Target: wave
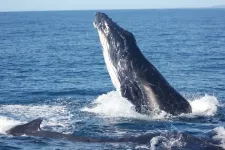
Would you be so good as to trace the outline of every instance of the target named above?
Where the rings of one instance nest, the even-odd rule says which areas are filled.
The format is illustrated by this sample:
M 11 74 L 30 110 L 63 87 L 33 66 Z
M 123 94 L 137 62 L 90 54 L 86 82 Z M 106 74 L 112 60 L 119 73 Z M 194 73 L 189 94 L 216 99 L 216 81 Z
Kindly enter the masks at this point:
M 188 116 L 192 117 L 199 116 L 214 116 L 216 114 L 218 106 L 219 106 L 219 103 L 216 97 L 215 96 L 205 95 L 205 96 L 198 98 L 196 98 L 192 100 L 188 100 L 192 108 L 192 113 Z
M 214 128 L 213 131 L 215 135 L 214 134 L 213 138 L 215 141 L 219 141 L 220 145 L 218 145 L 225 149 L 225 128 L 221 126 L 220 127 Z
M 153 137 L 150 142 L 150 150 L 154 150 L 158 149 L 158 145 L 160 144 L 161 145 L 160 149 L 171 149 L 173 147 L 182 147 L 186 144 L 183 140 L 182 142 L 182 134 L 177 134 L 179 135 L 168 136 L 164 136 L 162 135 Z
M 15 120 L 14 119 L 2 116 L 0 116 L 0 134 L 7 134 L 5 132 L 12 127 L 16 125 L 21 124 L 21 121 Z
M 142 119 L 161 120 L 176 117 L 163 111 L 159 112 L 150 112 L 150 115 L 146 115 L 142 114 L 136 112 L 135 109 L 134 105 L 129 101 L 121 96 L 120 92 L 116 91 L 112 91 L 108 93 L 101 95 L 95 100 L 91 103 L 91 106 L 85 107 L 80 110 L 93 113 L 96 113 L 106 117 L 124 117 Z M 191 100 L 188 100 L 191 105 L 192 109 L 192 113 L 188 114 L 182 114 L 179 116 L 183 117 L 187 117 L 208 116 L 212 116 L 216 114 L 219 103 L 216 97 L 215 96 L 205 95 L 205 96 Z

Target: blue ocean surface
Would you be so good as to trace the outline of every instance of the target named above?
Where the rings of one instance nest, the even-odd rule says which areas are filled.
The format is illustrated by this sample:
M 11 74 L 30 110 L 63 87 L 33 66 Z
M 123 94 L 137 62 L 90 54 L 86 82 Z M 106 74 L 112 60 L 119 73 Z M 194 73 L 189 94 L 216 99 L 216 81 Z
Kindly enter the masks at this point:
M 202 139 L 206 139 L 221 147 L 225 148 L 225 32 L 225 9 L 162 9 L 160 10 L 111 10 L 103 11 L 121 26 L 133 33 L 136 38 L 138 46 L 149 61 L 158 69 L 174 88 L 182 94 L 190 103 L 194 112 L 190 114 L 183 114 L 179 116 L 172 116 L 164 112 L 147 115 L 137 113 L 131 103 L 120 96 L 113 86 L 106 67 L 102 53 L 102 49 L 97 32 L 92 25 L 96 11 L 59 11 L 37 12 L 0 12 L 0 149 L 8 150 L 15 149 L 122 149 L 184 149 L 189 143 L 182 138 L 183 133 Z M 149 144 L 127 143 L 86 143 L 27 136 L 15 137 L 7 135 L 5 131 L 13 126 L 30 121 L 39 117 L 44 117 L 44 121 L 41 126 L 43 130 L 48 130 L 66 133 L 71 133 L 77 136 L 100 138 L 116 138 L 142 135 L 157 132 L 162 133 L 149 140 Z

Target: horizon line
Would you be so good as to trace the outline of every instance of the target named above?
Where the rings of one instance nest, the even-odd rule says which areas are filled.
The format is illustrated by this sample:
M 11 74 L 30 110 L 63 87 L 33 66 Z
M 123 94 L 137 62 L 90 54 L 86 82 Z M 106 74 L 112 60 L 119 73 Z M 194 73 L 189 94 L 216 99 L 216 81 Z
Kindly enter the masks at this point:
M 100 10 L 104 11 L 107 10 L 111 11 L 118 10 L 159 10 L 166 9 L 164 10 L 173 9 L 224 9 L 222 8 L 211 6 L 207 7 L 179 7 L 163 8 L 121 8 L 117 9 L 119 8 L 102 9 L 54 9 L 50 10 L 52 9 L 46 10 L 48 9 L 44 10 L 5 10 L 7 11 L 3 10 L 2 12 L 0 9 L 0 13 L 15 12 L 43 12 L 58 11 L 102 11 Z

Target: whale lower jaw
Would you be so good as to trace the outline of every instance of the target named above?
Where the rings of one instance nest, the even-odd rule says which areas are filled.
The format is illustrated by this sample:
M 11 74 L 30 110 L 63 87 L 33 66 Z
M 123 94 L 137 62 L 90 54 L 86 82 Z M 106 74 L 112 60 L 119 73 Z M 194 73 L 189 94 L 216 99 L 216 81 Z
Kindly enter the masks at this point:
M 121 90 L 120 89 L 120 83 L 118 77 L 117 71 L 115 67 L 113 65 L 112 61 L 110 57 L 109 50 L 109 44 L 105 36 L 102 32 L 103 31 L 98 30 L 98 32 L 101 43 L 103 50 L 103 54 L 106 66 L 110 76 L 112 82 L 117 91 Z

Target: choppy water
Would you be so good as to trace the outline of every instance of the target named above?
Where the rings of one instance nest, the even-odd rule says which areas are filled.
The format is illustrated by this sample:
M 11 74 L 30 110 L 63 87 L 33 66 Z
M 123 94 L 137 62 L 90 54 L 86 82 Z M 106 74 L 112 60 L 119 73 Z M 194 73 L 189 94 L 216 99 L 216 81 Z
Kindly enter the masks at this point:
M 189 144 L 181 139 L 183 132 L 202 139 L 206 138 L 225 148 L 225 115 L 225 91 L 225 9 L 180 9 L 176 10 L 136 10 L 104 11 L 124 28 L 134 33 L 140 48 L 144 54 L 159 70 L 172 85 L 191 102 L 193 113 L 176 117 L 164 113 L 147 116 L 136 113 L 132 104 L 120 96 L 114 89 L 105 66 L 97 33 L 92 23 L 96 11 L 72 11 L 50 12 L 28 12 L 0 13 L 0 149 L 154 149 L 182 149 Z M 5 131 L 14 125 L 29 121 L 38 117 L 45 117 L 42 127 L 43 129 L 75 134 L 74 135 L 93 137 L 109 137 L 115 138 L 127 136 L 136 136 L 156 132 L 162 133 L 149 140 L 149 144 L 121 143 L 72 143 L 67 141 L 23 136 L 24 137 L 13 137 L 6 135 Z

